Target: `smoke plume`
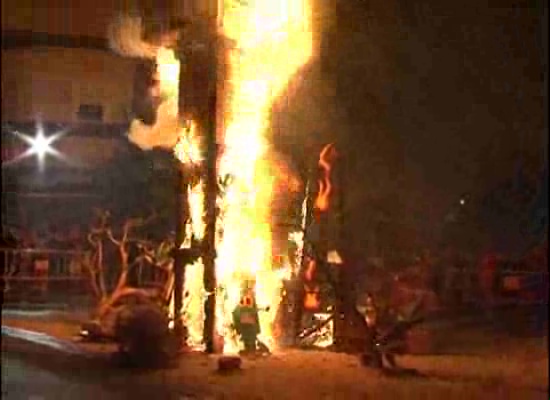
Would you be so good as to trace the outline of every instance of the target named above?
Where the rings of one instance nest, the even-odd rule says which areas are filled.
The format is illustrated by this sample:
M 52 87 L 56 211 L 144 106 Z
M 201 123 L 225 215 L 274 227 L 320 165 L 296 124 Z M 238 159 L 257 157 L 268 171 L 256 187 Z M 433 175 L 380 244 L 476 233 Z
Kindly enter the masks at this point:
M 155 125 L 148 125 L 136 119 L 131 122 L 129 133 L 129 140 L 138 146 L 143 150 L 149 150 L 155 147 L 171 149 L 176 145 L 178 138 L 179 126 L 179 122 L 177 114 L 177 106 L 172 101 L 166 100 L 157 107 Z
M 123 56 L 151 59 L 155 58 L 158 47 L 143 40 L 144 28 L 142 18 L 138 16 L 124 15 L 120 15 L 112 22 L 108 29 L 108 34 L 109 44 L 112 50 Z

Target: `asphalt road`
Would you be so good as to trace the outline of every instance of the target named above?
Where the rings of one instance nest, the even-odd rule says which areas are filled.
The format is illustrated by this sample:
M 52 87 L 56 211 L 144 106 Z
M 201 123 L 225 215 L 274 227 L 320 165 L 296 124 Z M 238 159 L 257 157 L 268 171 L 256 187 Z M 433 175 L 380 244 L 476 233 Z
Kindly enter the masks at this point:
M 2 399 L 38 400 L 43 399 L 105 400 L 116 399 L 178 400 L 277 399 L 354 399 L 374 398 L 382 400 L 431 398 L 436 399 L 548 399 L 547 372 L 547 353 L 539 342 L 519 340 L 505 342 L 503 349 L 472 355 L 404 357 L 402 366 L 415 368 L 422 373 L 419 377 L 386 377 L 360 366 L 356 358 L 341 353 L 291 350 L 268 358 L 245 360 L 242 370 L 230 375 L 216 373 L 216 358 L 200 355 L 190 355 L 180 359 L 176 369 L 146 371 L 117 367 L 107 355 L 84 356 L 8 336 L 2 334 Z
M 1 371 L 2 385 L 2 399 L 17 400 L 93 400 L 129 399 L 136 400 L 142 399 L 153 400 L 195 400 L 199 397 L 181 395 L 181 387 L 175 388 L 168 384 L 151 384 L 147 378 L 148 373 L 134 370 L 122 370 L 114 366 L 112 362 L 106 359 L 88 359 L 78 356 L 71 356 L 43 346 L 15 339 L 2 335 Z
M 1 361 L 2 365 L 2 399 L 17 400 L 76 399 L 116 399 L 114 395 L 97 385 L 89 384 L 77 381 L 79 371 L 74 371 L 73 379 L 55 373 L 24 360 L 3 352 Z

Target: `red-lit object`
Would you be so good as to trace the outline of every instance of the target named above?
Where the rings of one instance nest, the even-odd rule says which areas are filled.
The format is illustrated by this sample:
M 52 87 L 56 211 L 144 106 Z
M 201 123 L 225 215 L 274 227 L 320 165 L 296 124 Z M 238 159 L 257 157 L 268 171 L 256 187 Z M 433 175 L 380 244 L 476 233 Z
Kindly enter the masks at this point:
M 310 285 L 306 284 L 305 289 L 304 304 L 304 308 L 309 311 L 318 311 L 320 306 L 320 291 L 318 285 Z

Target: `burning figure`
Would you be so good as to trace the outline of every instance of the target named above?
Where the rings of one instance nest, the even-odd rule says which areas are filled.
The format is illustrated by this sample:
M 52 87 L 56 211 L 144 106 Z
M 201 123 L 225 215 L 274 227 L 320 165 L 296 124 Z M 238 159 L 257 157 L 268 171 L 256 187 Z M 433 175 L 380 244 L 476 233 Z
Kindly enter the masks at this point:
M 258 340 L 257 338 L 260 332 L 260 325 L 258 311 L 253 291 L 250 289 L 246 289 L 239 303 L 233 312 L 233 321 L 236 332 L 240 337 L 243 344 L 245 352 L 250 353 L 256 352 Z

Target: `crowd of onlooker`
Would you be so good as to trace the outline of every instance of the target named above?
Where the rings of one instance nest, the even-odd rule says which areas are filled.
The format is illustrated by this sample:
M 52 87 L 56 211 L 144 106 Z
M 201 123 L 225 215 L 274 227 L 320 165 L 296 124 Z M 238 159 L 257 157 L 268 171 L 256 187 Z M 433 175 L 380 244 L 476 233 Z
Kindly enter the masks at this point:
M 518 299 L 524 301 L 538 301 L 547 299 L 548 285 L 544 285 L 548 278 L 548 243 L 546 239 L 521 257 L 513 260 L 502 255 L 488 253 L 469 258 L 450 247 L 437 254 L 425 251 L 409 263 L 404 263 L 400 268 L 376 267 L 368 266 L 364 273 L 368 288 L 363 288 L 365 292 L 377 291 L 376 286 L 385 282 L 386 288 L 384 296 L 389 297 L 389 301 L 398 307 L 409 303 L 420 296 L 424 298 L 425 307 L 429 311 L 463 308 L 473 305 L 482 305 L 487 309 L 491 308 L 507 294 L 515 293 Z M 2 260 L 2 273 L 5 273 L 7 267 L 17 264 L 17 269 L 22 270 L 21 265 L 29 263 L 29 269 L 35 272 L 49 268 L 51 274 L 57 252 L 66 259 L 67 273 L 73 274 L 81 271 L 78 254 L 62 253 L 67 250 L 77 251 L 89 249 L 84 228 L 76 224 L 69 224 L 65 226 L 50 224 L 34 229 L 25 228 L 13 229 L 4 229 L 0 248 L 11 249 L 32 250 L 32 255 L 25 255 L 25 251 L 18 255 L 10 255 L 5 251 Z M 112 245 L 105 247 L 105 259 L 116 258 L 117 250 Z M 133 245 L 130 249 L 130 258 L 134 259 L 137 255 Z M 49 260 L 49 266 L 43 267 L 43 259 Z M 40 255 L 41 251 L 48 256 Z M 22 263 L 28 258 L 27 263 Z
M 418 293 L 423 293 L 427 309 L 433 310 L 447 310 L 471 308 L 477 309 L 481 308 L 489 317 L 496 307 L 512 304 L 548 304 L 548 245 L 546 241 L 534 247 L 522 257 L 513 259 L 500 254 L 492 253 L 482 254 L 475 258 L 466 258 L 453 251 L 449 250 L 437 256 L 427 253 L 418 258 L 410 267 L 404 268 L 396 274 L 392 292 L 393 302 L 399 304 L 410 302 Z
M 365 283 L 361 291 L 378 294 L 377 298 L 384 298 L 393 308 L 402 309 L 422 298 L 425 312 L 474 309 L 483 310 L 490 315 L 490 310 L 501 305 L 513 303 L 522 304 L 548 304 L 548 243 L 544 241 L 519 258 L 512 259 L 501 254 L 492 253 L 482 254 L 475 257 L 467 257 L 451 248 L 445 250 L 437 254 L 427 251 L 409 262 L 390 268 L 386 266 L 368 266 L 363 279 Z

